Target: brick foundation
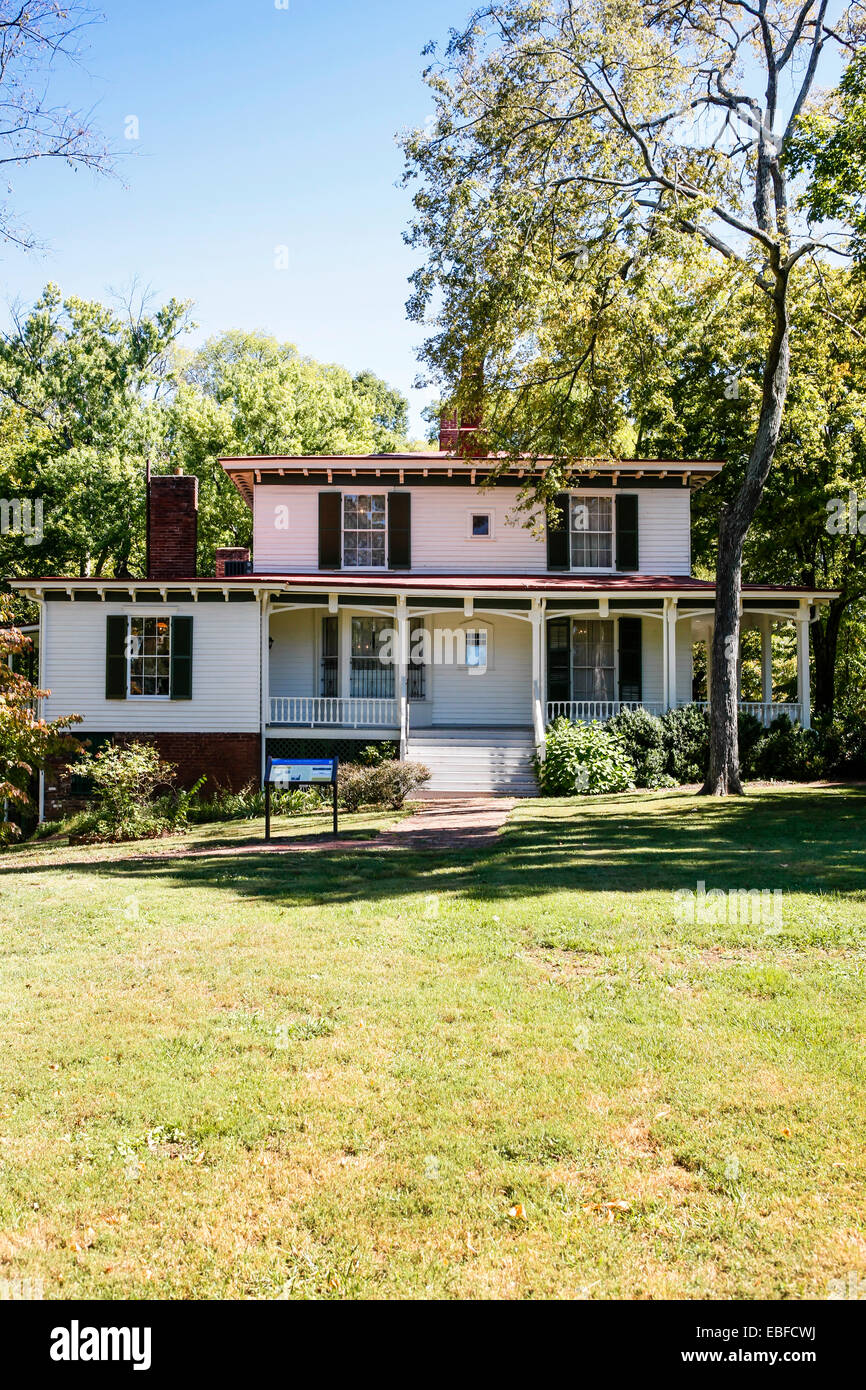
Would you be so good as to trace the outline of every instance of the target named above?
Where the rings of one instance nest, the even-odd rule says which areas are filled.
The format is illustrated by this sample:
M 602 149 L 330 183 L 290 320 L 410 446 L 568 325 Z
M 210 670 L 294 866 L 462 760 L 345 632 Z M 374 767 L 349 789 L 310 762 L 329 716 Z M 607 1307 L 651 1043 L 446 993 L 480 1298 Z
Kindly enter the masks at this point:
M 260 736 L 256 733 L 183 733 L 179 732 L 88 734 L 76 732 L 75 736 L 82 742 L 89 738 L 96 747 L 108 741 L 125 745 L 136 741 L 157 747 L 162 758 L 177 767 L 177 786 L 189 787 L 204 774 L 208 780 L 202 792 L 207 796 L 221 788 L 237 791 L 252 781 L 259 785 L 261 778 Z M 60 763 L 47 767 L 45 777 L 45 819 L 54 820 L 82 809 L 87 802 L 83 797 L 73 795 L 73 775 Z

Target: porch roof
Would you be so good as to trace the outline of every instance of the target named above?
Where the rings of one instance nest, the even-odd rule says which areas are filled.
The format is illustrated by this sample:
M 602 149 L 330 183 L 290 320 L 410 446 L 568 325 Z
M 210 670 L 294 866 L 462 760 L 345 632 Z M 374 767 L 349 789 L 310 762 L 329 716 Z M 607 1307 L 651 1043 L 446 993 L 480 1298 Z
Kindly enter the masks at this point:
M 51 576 L 11 579 L 12 588 L 37 593 L 53 590 L 88 593 L 112 592 L 201 590 L 213 589 L 236 594 L 280 590 L 436 595 L 444 593 L 507 595 L 628 595 L 714 599 L 716 584 L 687 575 L 597 574 L 558 574 L 518 575 L 386 572 L 382 573 L 336 571 L 327 573 L 263 573 L 227 578 L 188 576 L 166 580 L 65 576 Z M 828 601 L 837 596 L 838 591 L 787 585 L 747 583 L 742 586 L 743 595 L 749 599 L 786 597 L 814 601 Z

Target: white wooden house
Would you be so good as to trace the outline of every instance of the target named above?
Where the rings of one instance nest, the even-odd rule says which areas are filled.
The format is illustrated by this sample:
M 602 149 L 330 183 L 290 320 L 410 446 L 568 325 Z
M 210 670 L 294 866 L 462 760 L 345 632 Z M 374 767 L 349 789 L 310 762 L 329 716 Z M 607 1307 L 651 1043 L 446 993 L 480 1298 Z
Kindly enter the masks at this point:
M 196 479 L 175 475 L 151 480 L 148 575 L 141 580 L 55 577 L 17 581 L 17 587 L 40 602 L 41 685 L 52 692 L 43 703 L 47 719 L 75 711 L 84 716 L 80 732 L 93 740 L 143 738 L 156 742 L 189 781 L 206 771 L 213 781 L 236 785 L 261 777 L 267 751 L 289 756 L 332 750 L 344 757 L 372 741 L 394 741 L 403 757 L 423 760 L 433 769 L 432 790 L 532 792 L 531 760 L 552 717 L 605 719 L 627 705 L 658 712 L 692 701 L 694 644 L 710 641 L 715 586 L 692 576 L 689 508 L 694 490 L 712 481 L 723 464 L 697 461 L 593 461 L 580 464 L 552 519 L 518 512 L 516 503 L 529 463 L 493 478 L 491 460 L 435 452 L 357 457 L 225 458 L 221 464 L 253 512 L 253 551 L 218 551 L 215 579 L 197 574 Z M 827 593 L 746 583 L 743 590 L 743 625 L 762 633 L 763 700 L 747 707 L 767 723 L 782 711 L 809 724 L 809 627 Z M 776 624 L 796 625 L 799 684 L 795 703 L 774 703 L 771 632 Z M 70 790 L 51 774 L 44 791 L 48 814 Z

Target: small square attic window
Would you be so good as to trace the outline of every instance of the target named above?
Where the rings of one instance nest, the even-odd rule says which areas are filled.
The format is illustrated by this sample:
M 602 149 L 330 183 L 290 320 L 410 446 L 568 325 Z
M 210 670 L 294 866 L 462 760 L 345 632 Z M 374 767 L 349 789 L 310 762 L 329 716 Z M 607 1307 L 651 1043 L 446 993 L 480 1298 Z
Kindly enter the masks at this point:
M 488 512 L 473 511 L 468 514 L 468 538 L 473 539 L 490 539 L 493 535 L 493 518 L 492 513 Z

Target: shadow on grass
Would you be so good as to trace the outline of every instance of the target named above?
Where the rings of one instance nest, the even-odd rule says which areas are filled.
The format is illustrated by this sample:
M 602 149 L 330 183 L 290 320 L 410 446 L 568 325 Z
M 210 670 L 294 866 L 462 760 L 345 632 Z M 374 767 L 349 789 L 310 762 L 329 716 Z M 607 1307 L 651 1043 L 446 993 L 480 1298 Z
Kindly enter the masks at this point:
M 790 894 L 866 893 L 866 787 L 764 794 L 721 800 L 654 794 L 525 804 L 495 842 L 469 850 L 378 849 L 374 844 L 357 851 L 311 847 L 284 854 L 244 852 L 235 858 L 210 852 L 262 843 L 253 839 L 208 842 L 203 855 L 71 861 L 56 865 L 64 872 L 169 881 L 177 887 L 220 890 L 277 903 L 340 905 L 360 900 L 384 902 L 407 894 L 443 891 L 474 898 L 527 897 L 559 891 L 621 892 L 670 891 L 705 881 L 707 887 L 781 889 Z M 54 866 L 45 863 L 18 868 L 19 873 L 46 874 Z M 345 838 L 369 838 L 369 831 L 348 832 Z

